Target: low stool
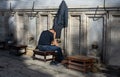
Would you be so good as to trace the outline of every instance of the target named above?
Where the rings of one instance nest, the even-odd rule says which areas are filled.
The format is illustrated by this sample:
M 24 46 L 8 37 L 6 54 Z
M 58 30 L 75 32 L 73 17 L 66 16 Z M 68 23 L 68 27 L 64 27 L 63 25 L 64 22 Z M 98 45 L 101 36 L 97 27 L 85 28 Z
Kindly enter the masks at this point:
M 78 55 L 74 56 L 68 56 L 67 58 L 68 62 L 67 63 L 67 68 L 78 70 L 84 72 L 92 71 L 92 70 L 95 60 L 94 58 L 89 57 L 81 55 Z
M 38 59 L 43 61 L 44 61 L 44 62 L 52 60 L 53 62 L 55 59 L 55 52 L 53 51 L 40 51 L 39 49 L 35 49 L 34 51 L 33 49 L 33 59 L 37 59 L 39 58 L 36 58 L 35 54 L 36 55 L 44 56 L 42 57 L 44 58 L 40 58 Z M 52 58 L 47 58 L 47 56 L 50 56 L 51 54 Z

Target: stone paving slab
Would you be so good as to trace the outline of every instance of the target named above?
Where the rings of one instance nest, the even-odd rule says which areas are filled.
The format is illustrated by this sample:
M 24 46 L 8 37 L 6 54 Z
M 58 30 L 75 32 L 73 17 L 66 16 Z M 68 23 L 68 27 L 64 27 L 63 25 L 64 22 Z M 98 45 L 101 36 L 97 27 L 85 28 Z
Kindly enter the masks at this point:
M 0 77 L 109 77 L 107 76 L 103 73 L 83 73 L 79 71 L 69 70 L 71 69 L 66 69 L 64 66 L 60 65 L 56 66 L 52 65 L 49 65 L 49 62 L 45 62 L 37 60 L 33 60 L 30 56 L 25 55 L 21 56 L 15 56 L 7 53 L 9 52 L 7 51 L 0 50 Z

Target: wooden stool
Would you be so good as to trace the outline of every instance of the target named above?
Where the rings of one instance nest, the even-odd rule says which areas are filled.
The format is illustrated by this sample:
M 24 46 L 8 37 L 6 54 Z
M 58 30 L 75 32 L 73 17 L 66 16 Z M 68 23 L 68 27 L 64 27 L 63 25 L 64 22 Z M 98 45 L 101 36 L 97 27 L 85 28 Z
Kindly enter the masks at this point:
M 24 49 L 25 50 L 24 54 L 28 53 L 27 52 L 27 45 L 11 45 L 9 46 L 11 50 L 12 49 L 16 50 L 17 53 L 19 53 L 19 50 Z
M 53 51 L 41 51 L 37 49 L 33 50 L 34 53 L 33 54 L 33 59 L 39 59 L 35 57 L 35 55 L 39 55 L 45 57 L 42 59 L 43 58 L 38 58 L 41 60 L 45 62 L 47 61 L 54 60 L 55 60 L 55 52 Z M 47 60 L 47 56 L 49 56 L 52 55 L 52 58 L 48 58 Z
M 27 53 L 27 45 L 7 45 L 7 47 L 9 50 L 9 54 L 13 54 L 17 56 L 20 56 Z M 24 52 L 19 52 L 21 51 L 18 51 L 22 49 L 24 49 Z
M 92 68 L 95 61 L 95 59 L 90 57 L 79 55 L 75 55 L 77 56 L 69 56 L 67 57 L 68 63 L 67 68 L 78 70 L 82 71 L 83 72 L 92 71 Z

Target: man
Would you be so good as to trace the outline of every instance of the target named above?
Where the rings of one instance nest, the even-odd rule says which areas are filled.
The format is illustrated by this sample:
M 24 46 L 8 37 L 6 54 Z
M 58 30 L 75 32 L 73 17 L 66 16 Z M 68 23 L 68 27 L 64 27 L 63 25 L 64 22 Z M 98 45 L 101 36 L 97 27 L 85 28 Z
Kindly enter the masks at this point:
M 38 49 L 44 51 L 53 51 L 57 53 L 55 54 L 57 54 L 55 59 L 55 63 L 59 63 L 63 60 L 63 56 L 62 51 L 60 47 L 58 47 L 58 44 L 56 40 L 56 33 L 54 29 L 49 29 L 51 30 L 47 30 L 42 32 L 40 37 L 39 40 L 38 45 Z

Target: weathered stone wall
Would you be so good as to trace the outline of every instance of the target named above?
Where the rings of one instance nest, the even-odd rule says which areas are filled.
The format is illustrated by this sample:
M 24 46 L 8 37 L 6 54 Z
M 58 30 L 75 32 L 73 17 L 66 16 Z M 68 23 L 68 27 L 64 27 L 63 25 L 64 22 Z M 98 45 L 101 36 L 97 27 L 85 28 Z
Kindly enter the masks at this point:
M 31 9 L 33 4 L 33 1 L 35 2 L 35 7 L 33 8 L 38 9 L 53 8 L 58 8 L 58 7 L 62 0 L 30 0 L 31 1 L 25 0 L 1 0 L 0 3 L 0 10 L 1 8 L 5 9 L 9 9 L 10 5 L 11 2 L 11 7 L 14 9 Z M 88 7 L 86 8 L 97 7 L 98 6 L 103 7 L 104 5 L 104 0 L 65 0 L 69 8 L 83 8 Z M 118 0 L 105 0 L 106 7 L 120 7 L 120 1 Z
M 119 41 L 120 42 L 119 38 L 120 12 L 119 13 L 120 8 L 118 4 L 120 3 L 120 1 L 118 0 L 106 0 L 105 7 L 104 9 L 104 0 L 86 0 L 82 1 L 76 0 L 65 0 L 69 8 L 68 27 L 62 30 L 60 47 L 63 49 L 64 53 L 68 55 L 72 55 L 87 54 L 87 52 L 91 50 L 91 45 L 95 43 L 99 46 L 98 51 L 100 54 L 103 61 L 109 64 L 118 65 L 120 64 L 118 60 L 119 56 Z M 13 0 L 9 0 L 7 1 L 1 1 L 0 4 L 0 16 L 4 17 L 4 20 L 2 24 L 2 30 L 3 28 L 5 29 L 0 32 L 5 31 L 5 37 L 9 32 L 13 32 L 18 44 L 27 44 L 28 48 L 32 48 L 34 49 L 37 44 L 40 35 L 43 30 L 46 30 L 51 28 L 53 24 L 53 20 L 56 13 L 59 5 L 62 0 L 45 0 L 36 0 L 34 4 L 34 10 L 32 10 L 33 6 L 33 1 L 35 0 L 30 1 L 24 0 L 19 1 Z M 10 7 L 11 5 L 11 9 L 10 11 Z M 113 61 L 117 61 L 117 63 L 115 62 Z M 114 52 L 118 51 L 117 53 Z

